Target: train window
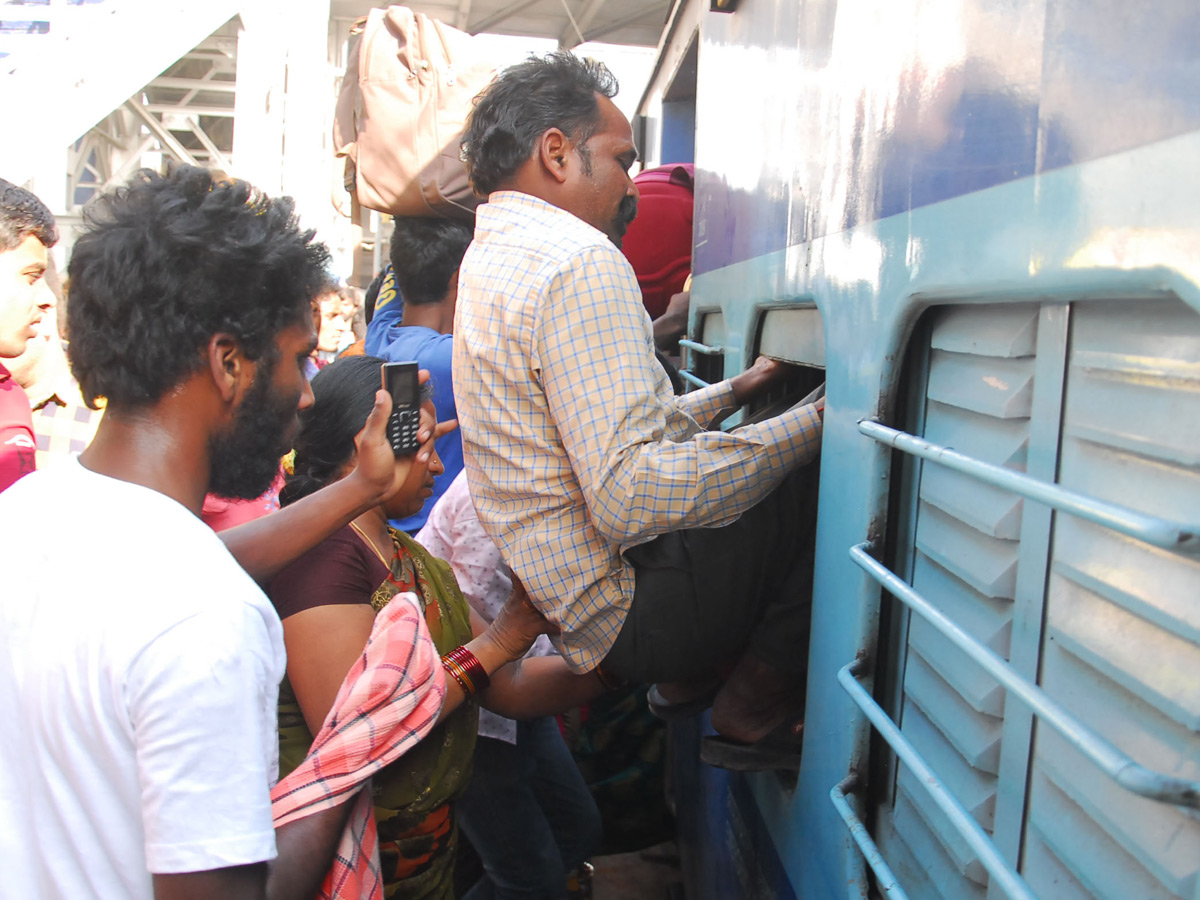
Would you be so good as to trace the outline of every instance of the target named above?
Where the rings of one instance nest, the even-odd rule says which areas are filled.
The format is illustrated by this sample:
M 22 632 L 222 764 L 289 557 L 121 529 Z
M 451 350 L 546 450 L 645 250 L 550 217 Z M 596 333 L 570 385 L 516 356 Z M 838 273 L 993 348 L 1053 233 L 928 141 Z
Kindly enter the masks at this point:
M 723 313 L 719 310 L 701 313 L 698 317 L 697 339 L 695 345 L 689 346 L 690 360 L 690 371 L 704 383 L 712 384 L 725 380 L 725 371 L 724 348 L 726 333 Z
M 824 381 L 825 349 L 824 334 L 820 312 L 814 307 L 800 308 L 770 308 L 763 310 L 758 321 L 750 362 L 762 355 L 797 364 L 798 368 L 790 377 L 770 392 L 749 405 L 747 409 L 747 422 L 777 414 L 801 399 Z
M 1200 671 L 1200 637 L 1193 599 L 1200 571 L 1197 555 L 1133 530 L 1025 499 L 1003 481 L 898 452 L 887 561 L 917 595 L 1051 698 L 1095 735 L 1153 772 L 1194 780 L 1200 775 L 1200 683 L 1179 673 Z M 968 458 L 1070 490 L 1075 496 L 1123 507 L 1160 523 L 1194 522 L 1200 500 L 1200 316 L 1176 298 L 952 306 L 930 311 L 916 331 L 904 378 L 912 392 L 895 421 L 898 428 Z M 977 651 L 952 642 L 944 632 L 894 599 L 887 604 L 875 696 L 900 727 L 900 733 L 1039 897 L 1190 897 L 1200 874 L 1200 821 L 1182 806 L 1134 794 L 1119 785 L 1086 756 L 1085 741 L 1066 736 L 1019 701 L 979 664 Z M 975 898 L 995 896 L 985 861 L 934 801 L 927 783 L 876 741 L 871 776 L 873 832 L 886 860 L 912 895 Z

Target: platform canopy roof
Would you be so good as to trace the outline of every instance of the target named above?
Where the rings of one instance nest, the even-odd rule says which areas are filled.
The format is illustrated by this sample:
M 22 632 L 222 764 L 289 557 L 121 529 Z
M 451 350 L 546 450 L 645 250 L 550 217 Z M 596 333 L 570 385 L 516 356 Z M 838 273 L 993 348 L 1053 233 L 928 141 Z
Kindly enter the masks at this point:
M 556 39 L 562 48 L 570 48 L 589 41 L 654 47 L 658 44 L 672 4 L 671 0 L 429 0 L 429 2 L 409 2 L 404 5 L 472 34 L 484 32 Z M 331 0 L 331 15 L 336 18 L 353 19 L 365 15 L 371 7 L 385 5 L 379 0 Z

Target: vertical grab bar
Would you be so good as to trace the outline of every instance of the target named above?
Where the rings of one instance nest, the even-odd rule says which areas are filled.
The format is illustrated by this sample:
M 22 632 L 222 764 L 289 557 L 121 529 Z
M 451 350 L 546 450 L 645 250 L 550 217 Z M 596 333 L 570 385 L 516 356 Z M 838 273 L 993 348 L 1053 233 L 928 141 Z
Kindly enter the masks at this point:
M 693 352 L 709 356 L 719 356 L 724 354 L 723 348 L 712 346 L 684 338 L 679 340 L 678 345 Z M 709 382 L 702 379 L 687 368 L 679 370 L 679 374 L 684 380 L 697 387 L 702 388 L 710 386 Z
M 845 792 L 853 791 L 857 784 L 857 777 L 853 773 L 830 790 L 830 798 L 875 875 L 877 887 L 885 896 L 894 900 L 908 900 L 907 896 L 870 835 L 865 825 L 850 806 Z

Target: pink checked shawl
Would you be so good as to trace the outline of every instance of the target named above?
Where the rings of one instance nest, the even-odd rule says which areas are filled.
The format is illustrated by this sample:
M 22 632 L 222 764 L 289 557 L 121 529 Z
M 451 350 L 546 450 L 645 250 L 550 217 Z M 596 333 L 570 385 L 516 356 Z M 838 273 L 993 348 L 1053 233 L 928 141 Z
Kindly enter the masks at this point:
M 402 593 L 393 598 L 377 615 L 366 648 L 347 675 L 328 716 L 304 762 L 272 789 L 274 824 L 278 827 L 345 802 L 348 795 L 359 792 L 318 900 L 381 900 L 382 888 L 376 827 L 370 801 L 369 778 L 415 745 L 435 724 L 444 698 L 445 682 L 439 656 L 412 593 Z

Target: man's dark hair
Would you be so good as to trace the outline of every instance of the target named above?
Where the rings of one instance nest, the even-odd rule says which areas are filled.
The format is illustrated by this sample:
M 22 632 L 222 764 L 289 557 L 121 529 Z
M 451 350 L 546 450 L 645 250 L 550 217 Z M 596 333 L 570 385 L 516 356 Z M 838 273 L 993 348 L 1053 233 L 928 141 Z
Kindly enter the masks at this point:
M 390 262 L 380 270 L 367 288 L 364 294 L 363 305 L 365 323 L 369 325 L 373 318 L 376 304 L 383 283 L 388 273 L 390 266 Z
M 390 258 L 397 288 L 405 305 L 419 305 L 436 303 L 442 300 L 473 236 L 473 230 L 470 225 L 446 219 L 407 217 L 397 217 L 391 241 Z
M 101 196 L 85 212 L 85 232 L 76 240 L 69 268 L 71 300 L 68 309 L 72 368 L 88 405 L 105 396 L 111 405 L 138 406 L 153 403 L 207 363 L 203 351 L 214 334 L 225 331 L 237 339 L 248 359 L 274 358 L 276 336 L 284 327 L 309 321 L 311 302 L 326 281 L 327 248 L 313 240 L 314 232 L 300 230 L 291 198 L 270 199 L 242 181 L 216 182 L 207 170 L 181 165 L 165 177 L 142 169 L 123 187 Z
M 509 180 L 530 157 L 541 136 L 550 128 L 557 127 L 574 142 L 582 158 L 586 173 L 591 169 L 586 144 L 599 127 L 600 117 L 596 94 L 611 98 L 618 92 L 617 80 L 605 65 L 592 59 L 582 59 L 567 51 L 557 51 L 541 57 L 534 56 L 506 70 L 476 98 L 464 134 L 461 150 L 475 194 L 485 197 Z
M 46 247 L 52 247 L 58 240 L 58 233 L 54 217 L 42 201 L 31 192 L 0 178 L 0 252 L 13 251 L 28 235 L 33 235 Z

